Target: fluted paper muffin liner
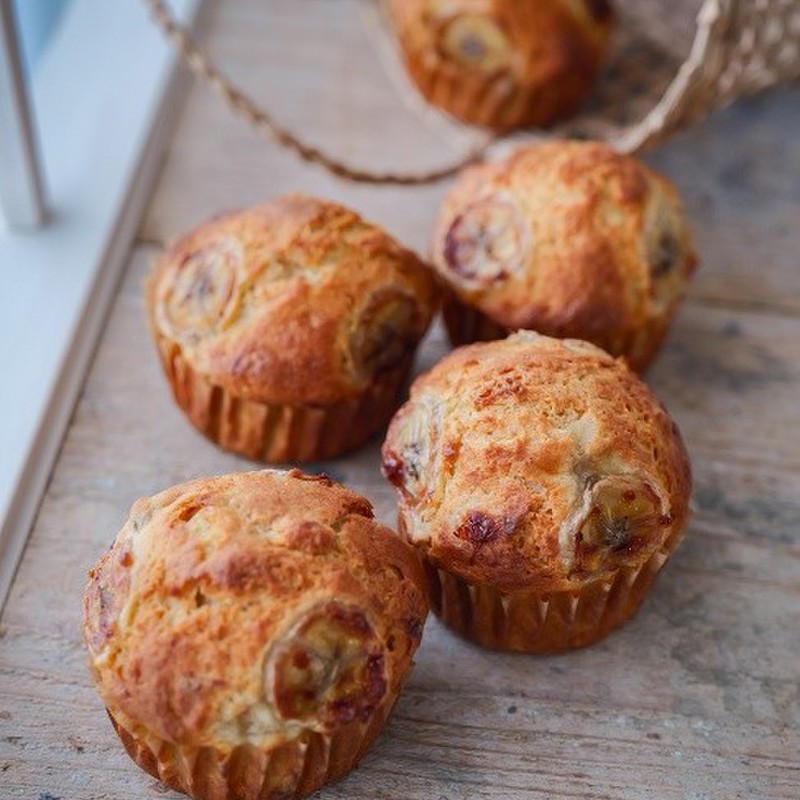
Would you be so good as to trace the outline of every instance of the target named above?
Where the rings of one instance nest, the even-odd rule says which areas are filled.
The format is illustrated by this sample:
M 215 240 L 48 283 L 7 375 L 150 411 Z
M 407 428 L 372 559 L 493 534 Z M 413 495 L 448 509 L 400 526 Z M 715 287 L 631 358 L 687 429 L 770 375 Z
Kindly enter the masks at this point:
M 524 125 L 547 126 L 572 113 L 582 96 L 567 99 L 552 87 L 539 84 L 526 85 L 505 74 L 499 73 L 473 74 L 466 78 L 464 74 L 448 65 L 435 68 L 413 56 L 407 56 L 405 62 L 408 72 L 419 90 L 427 100 L 461 121 L 501 131 Z
M 323 407 L 278 405 L 237 397 L 193 368 L 183 355 L 179 346 L 156 333 L 159 355 L 176 401 L 195 427 L 217 445 L 251 459 L 270 463 L 311 461 L 332 458 L 353 450 L 386 425 L 397 407 L 400 390 L 408 374 L 414 353 L 407 354 L 398 366 L 379 375 L 360 395 Z
M 381 706 L 366 722 L 354 721 L 330 734 L 306 731 L 296 738 L 266 750 L 252 745 L 240 745 L 228 750 L 212 747 L 197 747 L 174 744 L 137 725 L 130 730 L 109 711 L 109 717 L 129 756 L 144 770 L 171 788 L 198 800 L 284 800 L 306 797 L 325 785 L 341 778 L 353 769 L 365 754 L 385 723 L 396 700 L 396 695 Z
M 581 336 L 577 332 L 567 337 L 584 339 L 604 349 L 612 355 L 624 357 L 631 369 L 640 372 L 647 368 L 659 351 L 672 323 L 674 313 L 668 316 L 650 319 L 634 331 L 618 331 L 605 335 Z M 490 341 L 504 338 L 516 329 L 501 325 L 478 309 L 466 304 L 452 292 L 448 291 L 443 302 L 442 313 L 450 341 L 454 347 L 482 341 Z M 537 329 L 537 332 L 553 336 L 561 336 L 557 331 Z
M 426 66 L 409 59 L 407 63 L 409 71 L 423 95 L 432 103 L 460 120 L 491 128 L 499 129 L 513 127 L 517 122 L 510 113 L 520 102 L 519 91 L 508 78 L 504 79 L 497 76 L 473 77 L 468 80 L 446 68 L 431 70 Z
M 453 293 L 448 291 L 443 302 L 442 313 L 449 338 L 453 346 L 459 346 L 479 341 L 490 341 L 505 338 L 512 330 L 500 325 L 477 309 L 465 304 Z
M 446 625 L 461 636 L 491 649 L 542 654 L 552 654 L 590 645 L 603 638 L 630 619 L 640 607 L 654 580 L 670 554 L 661 549 L 639 568 L 622 568 L 610 577 L 593 581 L 578 591 L 551 592 L 545 594 L 527 590 L 504 592 L 490 585 L 477 585 L 427 563 L 432 609 Z

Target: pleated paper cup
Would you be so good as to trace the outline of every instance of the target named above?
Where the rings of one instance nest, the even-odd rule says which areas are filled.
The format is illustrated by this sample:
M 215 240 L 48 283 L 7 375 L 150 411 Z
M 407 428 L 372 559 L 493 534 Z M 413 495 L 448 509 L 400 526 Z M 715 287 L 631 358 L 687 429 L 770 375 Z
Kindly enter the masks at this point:
M 355 768 L 383 727 L 396 701 L 395 696 L 386 700 L 365 722 L 354 721 L 329 734 L 305 730 L 296 737 L 269 748 L 262 748 L 248 744 L 225 749 L 217 747 L 194 747 L 171 742 L 108 711 L 112 723 L 128 754 L 140 767 L 170 788 L 183 793 L 197 800 L 286 800 L 306 797 L 327 784 L 341 778 Z
M 197 429 L 218 446 L 254 460 L 270 463 L 305 462 L 333 458 L 353 450 L 386 425 L 397 407 L 399 394 L 409 372 L 413 356 L 410 352 L 398 366 L 381 374 L 359 395 L 325 406 L 272 404 L 238 397 L 193 368 L 176 344 L 157 334 L 158 352 L 176 402 Z

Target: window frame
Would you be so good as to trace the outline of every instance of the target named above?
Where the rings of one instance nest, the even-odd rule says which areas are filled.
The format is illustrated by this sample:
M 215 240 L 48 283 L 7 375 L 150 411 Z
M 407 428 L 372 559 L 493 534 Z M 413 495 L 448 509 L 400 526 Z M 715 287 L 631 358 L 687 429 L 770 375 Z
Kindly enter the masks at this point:
M 178 69 L 178 58 L 150 20 L 142 0 L 73 0 L 31 77 L 29 87 L 37 123 L 49 211 L 47 225 L 31 233 L 0 229 L 0 367 L 3 385 L 0 394 L 0 611 L 4 604 L 68 424 L 160 165 L 189 77 Z M 191 28 L 198 25 L 207 0 L 171 0 L 176 19 Z

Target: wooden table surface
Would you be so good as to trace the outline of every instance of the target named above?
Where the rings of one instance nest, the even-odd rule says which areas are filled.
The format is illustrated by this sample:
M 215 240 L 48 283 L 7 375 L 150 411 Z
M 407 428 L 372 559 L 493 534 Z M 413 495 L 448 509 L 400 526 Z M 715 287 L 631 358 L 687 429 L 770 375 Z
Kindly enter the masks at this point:
M 695 226 L 703 263 L 664 352 L 646 377 L 681 426 L 695 468 L 694 516 L 686 538 L 636 620 L 591 649 L 556 657 L 497 655 L 463 643 L 431 619 L 410 681 L 385 732 L 354 774 L 318 795 L 323 798 L 601 798 L 770 799 L 800 797 L 800 264 L 800 89 L 778 90 L 726 110 L 647 158 L 679 184 Z M 349 203 L 423 253 L 444 185 L 415 189 L 373 188 L 343 184 L 262 140 L 225 110 L 203 86 L 192 90 L 60 456 L 0 624 L 0 798 L 43 800 L 139 800 L 171 793 L 135 766 L 124 753 L 90 684 L 79 632 L 80 600 L 86 569 L 114 537 L 135 498 L 191 477 L 253 466 L 217 450 L 193 431 L 171 402 L 143 321 L 141 280 L 160 243 L 210 214 L 298 188 Z M 367 41 L 352 0 L 239 0 L 225 4 L 212 22 L 211 49 L 257 98 L 314 141 L 365 166 L 426 166 L 446 158 L 448 149 L 400 105 Z M 369 496 L 386 522 L 394 518 L 392 490 L 379 478 L 377 439 L 353 457 L 319 466 Z M 418 370 L 430 365 L 447 349 L 437 328 L 424 346 Z

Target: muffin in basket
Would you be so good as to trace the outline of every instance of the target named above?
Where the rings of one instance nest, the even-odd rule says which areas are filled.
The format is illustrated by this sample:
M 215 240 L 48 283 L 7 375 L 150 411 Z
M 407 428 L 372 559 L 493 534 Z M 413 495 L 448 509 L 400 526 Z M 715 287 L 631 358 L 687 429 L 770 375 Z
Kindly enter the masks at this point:
M 573 113 L 588 93 L 605 60 L 613 26 L 613 14 L 608 0 L 386 0 L 387 8 L 409 75 L 427 100 L 460 120 L 499 130 L 531 125 L 546 126 Z
M 657 353 L 669 329 L 697 263 L 690 230 L 677 192 L 670 182 L 631 157 L 619 155 L 606 145 L 591 142 L 551 141 L 521 148 L 503 162 L 467 169 L 443 203 L 433 237 L 432 262 L 449 289 L 443 312 L 454 345 L 504 336 L 511 330 L 523 328 L 554 336 L 586 339 L 617 355 L 623 355 L 634 369 L 643 370 Z
M 147 309 L 158 352 L 176 400 L 193 424 L 217 444 L 253 459 L 271 462 L 304 461 L 333 457 L 358 446 L 386 423 L 397 406 L 397 395 L 409 369 L 416 348 L 436 308 L 435 282 L 419 259 L 381 230 L 340 205 L 296 194 L 207 221 L 169 248 L 157 263 L 148 283 Z
M 551 654 L 594 643 L 630 618 L 641 604 L 659 570 L 681 540 L 689 512 L 690 466 L 678 431 L 659 401 L 624 363 L 587 342 L 555 339 L 524 331 L 503 340 L 460 347 L 414 383 L 410 399 L 392 420 L 383 449 L 383 473 L 397 487 L 400 532 L 422 552 L 429 575 L 432 608 L 451 629 L 489 648 Z
M 192 481 L 135 503 L 127 523 L 93 569 L 84 596 L 84 633 L 95 683 L 127 752 L 141 767 L 171 787 L 200 800 L 273 800 L 302 797 L 348 772 L 364 754 L 383 725 L 410 670 L 427 612 L 423 572 L 415 552 L 392 532 L 375 521 L 369 501 L 323 477 L 309 477 L 295 470 L 245 473 Z

